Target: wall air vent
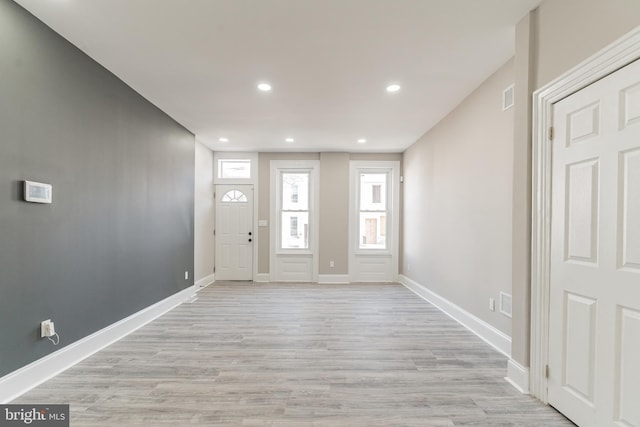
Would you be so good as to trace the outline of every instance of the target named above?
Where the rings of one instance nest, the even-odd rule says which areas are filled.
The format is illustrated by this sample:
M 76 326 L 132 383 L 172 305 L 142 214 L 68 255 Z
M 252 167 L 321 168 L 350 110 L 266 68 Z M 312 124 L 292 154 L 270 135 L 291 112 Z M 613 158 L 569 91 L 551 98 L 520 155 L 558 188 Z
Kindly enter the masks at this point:
M 503 111 L 504 111 L 512 107 L 514 103 L 514 85 L 512 84 L 503 91 Z
M 510 318 L 512 317 L 512 295 L 508 294 L 504 292 L 500 292 L 499 308 L 501 313 L 506 316 Z

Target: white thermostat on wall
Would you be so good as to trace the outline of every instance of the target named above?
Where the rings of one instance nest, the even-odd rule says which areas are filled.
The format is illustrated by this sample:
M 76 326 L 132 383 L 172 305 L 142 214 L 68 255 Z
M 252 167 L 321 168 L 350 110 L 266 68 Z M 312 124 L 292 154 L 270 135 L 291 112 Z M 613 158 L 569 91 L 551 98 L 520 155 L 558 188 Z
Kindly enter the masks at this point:
M 40 203 L 52 203 L 52 186 L 49 184 L 41 183 L 30 181 L 24 180 L 24 197 L 25 201 L 29 202 Z

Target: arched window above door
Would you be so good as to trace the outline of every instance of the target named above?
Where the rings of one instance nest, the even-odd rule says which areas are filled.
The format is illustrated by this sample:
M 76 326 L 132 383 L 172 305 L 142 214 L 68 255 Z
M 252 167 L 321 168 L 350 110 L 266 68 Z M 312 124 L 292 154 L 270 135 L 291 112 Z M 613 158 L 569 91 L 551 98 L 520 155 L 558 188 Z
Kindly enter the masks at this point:
M 237 203 L 247 203 L 248 201 L 246 195 L 240 191 L 236 190 L 231 190 L 224 194 L 221 200 L 222 202 Z

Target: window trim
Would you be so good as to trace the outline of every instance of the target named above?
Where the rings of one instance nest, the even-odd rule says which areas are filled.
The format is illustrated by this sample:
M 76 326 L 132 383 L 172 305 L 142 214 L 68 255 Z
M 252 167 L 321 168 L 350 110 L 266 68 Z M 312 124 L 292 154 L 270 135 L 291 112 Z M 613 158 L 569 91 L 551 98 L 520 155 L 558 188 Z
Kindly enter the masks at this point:
M 350 196 L 349 211 L 349 242 L 348 246 L 349 256 L 349 281 L 391 282 L 398 280 L 400 253 L 399 249 L 401 212 L 400 207 L 400 172 L 401 166 L 399 160 L 375 161 L 351 160 L 349 168 L 349 192 Z M 389 172 L 386 192 L 387 204 L 386 229 L 388 233 L 386 237 L 387 249 L 359 249 L 358 241 L 359 237 L 359 211 L 360 199 L 359 178 L 360 174 L 370 172 Z M 379 271 L 369 271 L 365 266 L 372 263 L 383 269 Z
M 281 160 L 272 160 L 270 164 L 271 172 L 271 203 L 270 216 L 271 220 L 270 235 L 271 244 L 270 257 L 272 262 L 275 256 L 282 255 L 313 255 L 315 265 L 318 261 L 319 235 L 319 160 L 297 160 L 293 161 Z M 282 234 L 282 223 L 281 219 L 282 209 L 282 173 L 309 173 L 309 203 L 308 207 L 309 223 L 309 243 L 308 248 L 282 248 L 281 238 Z M 314 267 L 314 275 L 317 276 L 318 266 Z
M 244 180 L 246 181 L 251 180 L 251 172 L 252 160 L 245 158 L 234 158 L 232 159 L 217 159 L 217 169 L 216 178 L 223 180 Z M 226 177 L 220 176 L 223 172 L 224 167 L 220 167 L 226 164 L 234 164 L 232 163 L 240 164 L 244 164 L 248 163 L 249 167 L 249 178 L 241 177 Z
M 354 246 L 354 253 L 357 255 L 393 255 L 393 242 L 386 238 L 389 236 L 396 236 L 396 232 L 390 229 L 393 223 L 394 212 L 393 182 L 394 169 L 392 165 L 388 166 L 379 165 L 380 162 L 373 162 L 376 164 L 371 164 L 371 162 L 355 162 L 352 175 L 352 190 L 355 190 L 355 202 L 352 206 L 353 211 L 352 224 L 353 231 L 350 244 Z M 360 248 L 360 214 L 363 212 L 370 212 L 375 213 L 386 212 L 385 242 L 385 248 Z M 384 210 L 365 210 L 361 209 L 361 201 L 362 189 L 360 183 L 360 178 L 361 174 L 386 174 L 386 202 Z
M 214 152 L 213 173 L 213 184 L 218 185 L 236 184 L 238 185 L 251 184 L 258 185 L 258 166 L 259 158 L 258 153 L 243 152 Z M 250 161 L 250 178 L 218 178 L 219 170 L 219 162 L 222 160 L 246 160 Z

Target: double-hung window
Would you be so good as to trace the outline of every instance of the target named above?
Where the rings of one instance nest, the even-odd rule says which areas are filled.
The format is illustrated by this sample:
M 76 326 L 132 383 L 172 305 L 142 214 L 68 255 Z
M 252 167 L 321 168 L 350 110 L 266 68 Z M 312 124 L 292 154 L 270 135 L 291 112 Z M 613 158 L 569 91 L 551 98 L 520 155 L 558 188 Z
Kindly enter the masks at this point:
M 270 216 L 271 226 L 269 231 L 270 241 L 270 266 L 269 279 L 275 281 L 314 282 L 318 280 L 319 264 L 319 223 L 318 219 L 319 197 L 319 178 L 320 162 L 316 160 L 270 160 Z
M 386 250 L 388 247 L 387 237 L 388 233 L 388 222 L 387 220 L 390 207 L 387 195 L 387 190 L 389 178 L 389 172 L 360 172 L 358 178 L 358 187 L 359 191 L 358 210 L 359 219 L 357 248 L 363 250 L 373 249 L 374 250 Z
M 387 282 L 396 281 L 398 276 L 399 228 L 400 161 L 367 161 L 351 160 L 350 165 L 349 252 L 349 279 L 354 282 Z
M 310 173 L 305 171 L 286 172 L 282 171 L 280 180 L 282 197 L 280 199 L 281 204 L 280 209 L 280 248 L 285 249 L 309 249 L 309 215 Z

